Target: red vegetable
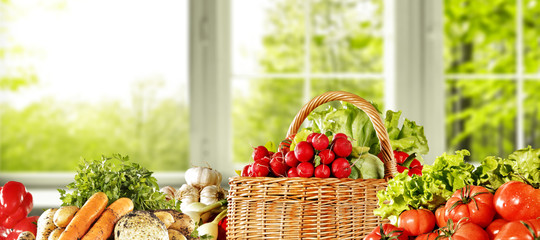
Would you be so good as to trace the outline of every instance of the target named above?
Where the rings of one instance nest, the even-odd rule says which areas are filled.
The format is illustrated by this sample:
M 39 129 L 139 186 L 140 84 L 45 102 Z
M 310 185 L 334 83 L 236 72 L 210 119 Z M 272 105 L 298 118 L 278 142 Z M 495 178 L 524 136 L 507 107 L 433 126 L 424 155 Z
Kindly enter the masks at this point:
M 376 240 L 391 239 L 404 240 L 408 240 L 408 236 L 403 230 L 403 229 L 397 227 L 391 224 L 384 224 L 381 228 L 381 226 L 377 227 L 369 234 L 363 239 L 366 240 Z
M 303 177 L 308 178 L 313 176 L 314 172 L 314 167 L 312 163 L 308 162 L 303 162 L 297 165 L 297 173 L 299 177 Z
M 252 166 L 252 171 L 254 175 L 254 177 L 265 177 L 269 175 L 270 169 L 269 163 L 263 160 L 258 160 L 254 162 Z
M 299 177 L 298 173 L 297 172 L 297 168 L 295 167 L 293 167 L 288 170 L 287 177 Z
M 526 183 L 515 181 L 509 181 L 498 188 L 494 196 L 494 205 L 496 211 L 500 216 L 509 221 L 534 219 L 540 217 L 540 189 L 536 189 Z
M 252 158 L 254 161 L 261 160 L 265 157 L 269 157 L 269 152 L 266 147 L 262 146 L 257 146 L 259 147 L 255 147 L 252 153 Z
M 282 153 L 281 152 L 277 152 L 279 153 L 274 154 L 270 163 L 271 170 L 274 175 L 278 177 L 285 177 L 288 170 L 288 166 L 285 163 L 285 161 Z
M 502 219 L 496 219 L 485 229 L 490 239 L 494 239 L 496 235 L 500 232 L 501 228 L 509 221 Z
M 245 165 L 242 171 L 241 176 L 244 177 L 251 177 L 253 176 L 252 169 L 252 164 L 247 164 L 249 165 Z
M 440 232 L 436 230 L 436 231 L 423 234 L 420 235 L 415 238 L 415 240 L 437 240 L 437 238 L 440 234 Z
M 347 157 L 351 154 L 352 150 L 352 145 L 350 141 L 344 138 L 338 138 L 334 140 L 332 144 L 332 149 L 336 156 L 343 157 Z
M 34 217 L 27 217 L 28 213 L 33 209 L 33 198 L 22 183 L 13 181 L 9 181 L 2 187 L 0 187 L 0 239 L 4 238 L 11 234 L 12 236 L 16 233 L 10 234 L 14 232 L 32 231 L 36 235 L 36 225 L 29 225 Z
M 438 227 L 441 228 L 446 226 L 448 221 L 448 219 L 445 214 L 446 210 L 445 206 L 444 205 L 440 207 L 435 211 L 436 222 Z
M 335 155 L 333 151 L 329 149 L 325 149 L 320 152 L 319 153 L 318 155 L 321 159 L 321 163 L 324 164 L 328 165 L 332 163 L 332 162 L 335 158 Z
M 464 223 L 459 221 L 455 226 L 451 220 L 450 221 L 446 228 L 440 229 L 440 236 L 436 239 L 441 240 L 489 240 L 488 234 L 480 227 L 474 223 L 468 222 Z
M 540 219 L 530 219 L 532 220 L 520 221 L 513 221 L 506 224 L 501 228 L 499 232 L 494 239 L 497 240 L 536 240 L 540 239 Z
M 424 209 L 411 209 L 413 210 L 408 210 L 401 213 L 398 219 L 398 227 L 403 228 L 406 233 L 410 236 L 417 236 L 422 234 L 431 232 L 434 229 L 436 220 L 434 215 L 431 211 Z
M 315 177 L 320 178 L 326 178 L 330 177 L 331 173 L 331 171 L 329 167 L 326 165 L 322 164 L 318 166 L 315 169 L 314 173 Z
M 313 148 L 316 150 L 321 151 L 325 149 L 329 146 L 329 140 L 327 136 L 324 134 L 321 133 L 317 134 L 313 137 L 312 142 Z
M 23 232 L 25 231 L 29 231 L 36 235 L 37 229 L 37 223 L 39 216 L 34 216 L 30 217 L 27 217 L 20 221 L 13 227 L 12 232 L 7 235 L 6 240 L 17 240 L 19 235 Z
M 224 217 L 218 224 L 218 240 L 226 240 L 227 229 L 228 221 L 228 217 Z
M 295 167 L 297 166 L 299 162 L 296 158 L 295 153 L 291 151 L 292 152 L 288 152 L 285 156 L 285 163 L 290 167 Z
M 450 198 L 445 205 L 446 211 L 446 217 L 453 220 L 455 223 L 461 220 L 464 222 L 471 222 L 476 224 L 483 228 L 487 227 L 492 221 L 495 214 L 493 203 L 493 196 L 486 188 L 479 186 L 473 186 L 467 185 L 467 186 L 456 191 Z M 465 218 L 465 220 L 461 219 Z
M 335 177 L 340 178 L 346 178 L 350 175 L 352 170 L 348 161 L 344 158 L 339 158 L 335 160 L 334 160 L 331 166 L 332 173 Z
M 420 176 L 422 175 L 423 165 L 416 159 L 415 158 L 416 154 L 412 154 L 410 155 L 404 152 L 395 150 L 393 152 L 395 160 L 396 160 L 396 167 L 398 172 L 401 173 L 405 171 L 406 170 L 408 170 L 408 174 L 409 176 L 416 175 Z M 382 153 L 379 153 L 378 156 L 381 161 L 383 161 Z
M 298 161 L 303 162 L 307 162 L 311 160 L 314 156 L 314 150 L 311 144 L 305 141 L 301 141 L 295 146 L 294 151 L 296 157 Z
M 333 140 L 335 140 L 339 138 L 349 139 L 348 138 L 348 136 L 346 134 L 342 133 L 338 133 L 333 136 Z

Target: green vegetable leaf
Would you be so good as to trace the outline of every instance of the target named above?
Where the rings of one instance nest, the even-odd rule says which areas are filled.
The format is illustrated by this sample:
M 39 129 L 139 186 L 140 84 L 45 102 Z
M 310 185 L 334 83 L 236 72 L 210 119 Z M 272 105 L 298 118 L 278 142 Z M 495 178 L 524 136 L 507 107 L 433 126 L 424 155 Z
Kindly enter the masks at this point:
M 149 171 L 138 164 L 130 162 L 128 156 L 122 156 L 119 154 L 115 154 L 111 157 L 102 156 L 100 160 L 95 160 L 87 161 L 83 159 L 74 178 L 75 181 L 68 184 L 65 189 L 58 189 L 63 205 L 72 205 L 80 207 L 96 192 L 102 192 L 106 193 L 109 199 L 109 204 L 122 197 L 130 198 L 134 204 L 134 210 L 180 209 L 180 201 L 174 200 L 169 201 L 165 200 L 165 194 L 160 192 L 156 178 L 152 177 L 153 172 Z
M 274 142 L 270 141 L 269 141 L 263 146 L 269 151 L 275 152 L 277 148 Z

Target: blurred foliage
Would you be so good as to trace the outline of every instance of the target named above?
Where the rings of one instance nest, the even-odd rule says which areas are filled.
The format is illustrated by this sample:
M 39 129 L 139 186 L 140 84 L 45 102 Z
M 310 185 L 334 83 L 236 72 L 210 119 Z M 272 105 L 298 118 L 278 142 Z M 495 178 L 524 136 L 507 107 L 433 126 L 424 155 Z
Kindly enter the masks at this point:
M 516 0 L 444 0 L 445 14 L 445 47 L 444 51 L 445 65 L 445 73 L 450 74 L 515 74 L 517 70 L 517 53 L 516 47 L 517 35 L 516 24 L 517 18 L 516 11 L 517 5 Z M 449 151 L 465 148 L 471 150 L 471 159 L 478 161 L 488 155 L 506 156 L 517 148 L 517 108 L 518 104 L 516 79 L 493 80 L 480 78 L 471 80 L 446 79 L 446 124 L 447 140 Z M 523 0 L 524 68 L 529 73 L 540 73 L 540 1 L 536 0 Z M 525 145 L 540 147 L 540 131 L 538 127 L 540 105 L 539 84 L 533 82 L 524 84 Z

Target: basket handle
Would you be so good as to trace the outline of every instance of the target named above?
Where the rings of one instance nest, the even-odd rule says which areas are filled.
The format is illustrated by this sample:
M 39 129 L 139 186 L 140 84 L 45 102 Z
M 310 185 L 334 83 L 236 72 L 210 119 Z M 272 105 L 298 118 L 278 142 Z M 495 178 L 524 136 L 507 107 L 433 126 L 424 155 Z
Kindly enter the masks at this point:
M 397 172 L 395 161 L 389 139 L 388 133 L 380 116 L 378 111 L 366 100 L 352 93 L 341 91 L 329 91 L 314 98 L 304 105 L 295 117 L 288 130 L 287 137 L 298 132 L 300 127 L 311 111 L 323 104 L 333 101 L 344 101 L 352 104 L 364 111 L 367 115 L 373 125 L 380 143 L 383 160 L 385 168 L 385 174 L 384 178 L 387 180 L 394 177 Z

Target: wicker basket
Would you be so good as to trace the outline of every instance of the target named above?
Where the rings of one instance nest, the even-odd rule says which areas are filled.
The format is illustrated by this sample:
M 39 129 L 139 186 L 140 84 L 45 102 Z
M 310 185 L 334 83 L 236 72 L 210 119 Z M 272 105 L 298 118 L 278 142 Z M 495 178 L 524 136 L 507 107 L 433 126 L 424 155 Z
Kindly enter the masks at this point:
M 296 133 L 308 114 L 320 105 L 332 101 L 344 101 L 353 104 L 364 111 L 369 117 L 376 131 L 381 147 L 385 164 L 385 179 L 372 179 L 302 178 L 242 177 L 234 177 L 229 180 L 230 189 L 228 197 L 228 224 L 227 239 L 361 239 L 382 221 L 372 213 L 378 207 L 377 192 L 386 188 L 388 179 L 392 178 L 396 172 L 395 163 L 387 132 L 377 110 L 368 102 L 359 96 L 345 92 L 328 92 L 314 98 L 303 107 L 293 120 L 286 136 Z

